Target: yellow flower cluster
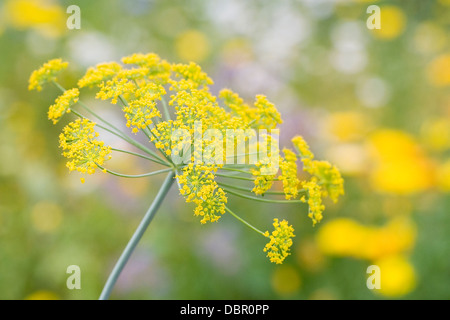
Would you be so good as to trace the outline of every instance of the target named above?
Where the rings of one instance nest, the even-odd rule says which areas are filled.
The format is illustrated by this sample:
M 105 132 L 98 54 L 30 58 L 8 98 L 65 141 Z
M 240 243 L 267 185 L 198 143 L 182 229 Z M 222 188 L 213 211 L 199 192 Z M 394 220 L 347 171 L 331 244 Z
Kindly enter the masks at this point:
M 225 205 L 227 202 L 227 198 L 225 192 L 218 186 L 214 176 L 216 169 L 214 166 L 198 165 L 191 163 L 183 168 L 181 174 L 176 176 L 180 185 L 180 192 L 185 198 L 186 202 L 192 202 L 196 204 L 195 215 L 203 217 L 201 221 L 202 225 L 208 221 L 213 222 L 217 221 L 225 211 Z
M 42 67 L 37 70 L 33 71 L 29 79 L 29 85 L 28 90 L 34 90 L 41 91 L 44 84 L 50 82 L 57 80 L 56 75 L 61 71 L 67 68 L 68 64 L 67 62 L 63 62 L 62 59 L 53 59 L 44 64 Z
M 231 110 L 232 113 L 241 118 L 242 118 L 245 123 L 250 123 L 254 121 L 255 117 L 256 110 L 245 103 L 243 99 L 236 93 L 235 93 L 229 89 L 222 89 L 219 94 L 219 98 L 223 99 L 224 105 Z
M 281 174 L 281 178 L 286 199 L 296 198 L 298 195 L 298 186 L 300 181 L 297 177 L 297 167 L 296 160 L 297 162 L 297 157 L 294 152 L 286 148 L 283 151 L 285 157 L 280 163 Z
M 121 60 L 125 64 L 134 64 L 146 70 L 146 77 L 152 82 L 159 84 L 167 83 L 171 74 L 172 65 L 166 61 L 160 58 L 157 54 L 152 53 L 144 54 L 140 53 L 136 53 L 129 56 L 125 57 Z
M 164 121 L 157 123 L 155 127 L 151 131 L 152 133 L 151 140 L 160 151 L 166 155 L 170 155 L 172 151 L 171 134 L 172 136 L 173 121 L 169 120 L 170 121 Z
M 292 139 L 293 144 L 300 156 L 303 166 L 303 170 L 309 173 L 312 177 L 310 181 L 304 182 L 302 183 L 303 187 L 307 193 L 308 197 L 302 197 L 301 200 L 309 203 L 309 216 L 312 218 L 314 225 L 322 219 L 322 213 L 325 208 L 322 202 L 322 196 L 328 196 L 335 202 L 338 200 L 339 196 L 344 194 L 344 190 L 343 185 L 344 181 L 338 169 L 327 161 L 322 161 L 314 160 L 314 156 L 305 140 L 301 136 L 297 136 Z
M 127 120 L 127 127 L 133 127 L 132 132 L 137 133 L 140 129 L 144 129 L 153 124 L 153 118 L 161 118 L 161 115 L 156 106 L 156 101 L 161 100 L 161 96 L 166 93 L 164 89 L 161 85 L 157 85 L 153 83 L 149 83 L 135 92 L 137 99 L 131 101 L 128 105 L 124 106 L 123 111 Z
M 270 238 L 270 241 L 266 245 L 263 252 L 267 252 L 267 257 L 269 257 L 270 261 L 280 265 L 289 254 L 290 256 L 290 248 L 293 243 L 292 238 L 295 237 L 293 227 L 289 225 L 287 221 L 283 220 L 279 223 L 278 219 L 274 219 L 274 224 L 273 222 L 274 230 L 269 236 L 269 231 L 266 231 L 265 236 Z
M 112 78 L 122 69 L 121 65 L 116 62 L 112 62 L 108 63 L 103 63 L 99 64 L 95 67 L 89 67 L 85 75 L 78 81 L 78 85 L 80 88 L 87 87 L 92 87 Z
M 322 213 L 326 207 L 322 203 L 322 191 L 321 187 L 317 182 L 317 178 L 313 177 L 310 181 L 303 182 L 303 187 L 307 192 L 308 197 L 303 196 L 301 200 L 308 203 L 308 217 L 312 219 L 314 225 L 322 220 L 323 216 Z
M 74 88 L 64 92 L 63 94 L 56 99 L 54 104 L 49 107 L 48 115 L 48 119 L 53 121 L 53 124 L 56 124 L 65 113 L 70 113 L 70 107 L 78 102 L 79 98 L 79 92 L 78 88 Z
M 98 166 L 98 165 L 102 166 L 105 161 L 110 159 L 111 148 L 109 146 L 105 146 L 103 141 L 97 140 L 98 134 L 94 129 L 95 123 L 87 119 L 78 119 L 73 122 L 69 123 L 63 130 L 59 137 L 60 147 L 64 150 L 63 155 L 65 157 L 69 160 L 66 165 L 70 171 L 77 171 L 82 173 L 93 174 Z
M 261 129 L 272 129 L 283 122 L 279 113 L 273 103 L 269 102 L 264 95 L 257 95 L 256 100 L 254 105 L 257 110 L 256 115 L 256 124 L 257 122 L 256 128 Z

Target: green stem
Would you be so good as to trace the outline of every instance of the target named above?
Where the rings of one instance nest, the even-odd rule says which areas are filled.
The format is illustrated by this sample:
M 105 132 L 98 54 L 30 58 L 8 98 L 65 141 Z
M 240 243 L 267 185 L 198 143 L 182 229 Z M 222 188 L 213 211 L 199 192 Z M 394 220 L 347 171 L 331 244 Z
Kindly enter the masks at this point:
M 218 182 L 219 185 L 222 186 L 226 188 L 230 188 L 251 193 L 254 192 L 249 188 L 248 188 L 240 186 L 227 184 L 222 182 Z M 263 194 L 278 195 L 285 195 L 285 193 L 281 191 L 267 191 Z M 297 191 L 300 192 L 305 192 L 304 188 Z
M 238 220 L 243 223 L 250 228 L 255 231 L 259 233 L 264 236 L 265 236 L 265 233 L 255 227 L 243 219 L 233 212 L 227 207 L 225 205 L 225 210 L 228 212 L 234 217 Z
M 141 154 L 129 151 L 116 148 L 111 148 L 112 151 L 114 151 L 128 154 L 136 156 L 147 160 L 154 161 L 156 160 L 152 158 Z M 161 162 L 159 163 L 167 166 L 169 164 L 165 162 Z
M 155 198 L 153 202 L 147 211 L 143 219 L 136 230 L 119 259 L 111 273 L 107 281 L 99 298 L 99 300 L 106 300 L 108 299 L 115 284 L 126 264 L 137 245 L 151 222 L 153 218 L 160 206 L 163 200 L 167 194 L 174 181 L 174 172 L 172 171 L 166 178 L 158 193 Z
M 222 170 L 231 171 L 243 173 L 247 174 L 252 175 L 252 173 L 248 171 L 244 170 L 237 169 L 233 168 L 226 167 L 222 167 L 218 169 Z
M 226 175 L 226 174 L 215 173 L 214 175 L 217 176 L 222 177 L 235 179 L 249 181 L 254 181 L 254 179 L 252 178 L 243 177 L 239 176 Z
M 174 169 L 169 168 L 163 169 L 148 173 L 142 174 L 132 175 L 128 175 L 115 172 L 105 168 L 98 164 L 96 165 L 102 170 L 106 171 L 106 172 L 119 177 L 130 178 L 139 178 L 146 177 L 159 174 L 162 173 L 171 171 Z
M 166 120 L 170 121 L 171 119 L 170 113 L 168 107 L 166 100 L 165 101 L 164 97 L 161 97 L 162 105 L 163 105 L 163 109 L 165 116 Z
M 280 203 L 284 204 L 293 203 L 305 203 L 304 201 L 298 200 L 284 200 L 270 199 L 262 198 L 251 196 L 245 195 L 231 190 L 226 188 L 222 188 L 224 191 L 230 194 L 243 198 L 256 201 L 267 203 Z

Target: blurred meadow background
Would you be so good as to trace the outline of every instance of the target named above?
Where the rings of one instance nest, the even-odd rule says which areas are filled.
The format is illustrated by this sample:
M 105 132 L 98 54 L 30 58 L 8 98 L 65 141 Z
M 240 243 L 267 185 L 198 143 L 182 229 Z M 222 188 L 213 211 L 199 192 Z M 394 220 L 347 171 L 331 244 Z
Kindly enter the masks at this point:
M 103 0 L 89 1 L 23 0 L 0 0 L 0 299 L 97 299 L 109 273 L 159 188 L 163 177 L 157 176 L 132 181 L 100 173 L 89 177 L 83 185 L 76 173 L 68 173 L 58 145 L 58 136 L 67 119 L 54 126 L 47 119 L 47 109 L 60 92 L 50 84 L 40 93 L 27 91 L 29 74 L 49 59 L 61 58 L 71 65 L 58 79 L 67 87 L 74 86 L 90 65 L 116 60 L 136 52 L 154 52 L 170 62 L 198 62 L 215 82 L 213 90 L 229 87 L 250 102 L 258 94 L 265 94 L 278 108 L 284 121 L 280 129 L 283 147 L 295 133 L 303 135 L 319 159 L 326 159 L 338 166 L 345 179 L 345 195 L 337 204 L 327 203 L 322 222 L 313 227 L 305 205 L 279 205 L 254 203 L 230 196 L 228 206 L 254 224 L 269 229 L 275 211 L 293 225 L 296 231 L 292 253 L 282 265 L 270 264 L 262 250 L 265 244 L 258 235 L 226 215 L 217 223 L 201 225 L 193 214 L 193 206 L 185 203 L 174 186 L 132 257 L 113 292 L 113 299 L 450 299 L 450 0 L 369 1 L 307 0 L 256 1 L 228 0 Z M 131 157 L 117 157 L 111 160 L 111 167 L 126 172 L 145 172 L 149 169 Z M 114 105 L 87 100 L 95 110 L 118 124 L 126 123 Z M 68 5 L 77 4 L 81 10 L 81 30 L 69 30 L 66 25 Z M 81 290 L 68 290 L 66 267 L 77 264 L 81 269 Z M 368 290 L 366 268 L 374 264 L 381 268 L 381 290 Z M 366 25 L 368 5 L 381 7 L 381 30 L 369 30 Z M 119 143 L 110 137 L 107 143 Z

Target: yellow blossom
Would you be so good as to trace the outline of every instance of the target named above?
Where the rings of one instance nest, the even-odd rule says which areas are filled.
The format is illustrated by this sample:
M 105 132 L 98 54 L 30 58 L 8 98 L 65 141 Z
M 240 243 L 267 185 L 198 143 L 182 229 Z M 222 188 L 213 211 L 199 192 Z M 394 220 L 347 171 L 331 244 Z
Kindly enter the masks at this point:
M 229 89 L 224 89 L 219 92 L 219 97 L 224 100 L 225 106 L 229 108 L 231 112 L 232 112 L 242 119 L 243 122 L 248 123 L 252 122 L 256 117 L 256 109 L 252 108 L 248 105 L 244 103 L 243 99 L 236 93 Z
M 307 197 L 302 197 L 303 201 L 308 203 L 308 217 L 312 219 L 314 225 L 322 220 L 323 216 L 322 214 L 325 208 L 322 202 L 322 190 L 321 186 L 317 182 L 317 178 L 313 178 L 307 182 L 303 182 L 303 189 L 305 189 L 307 193 Z
M 411 263 L 402 255 L 392 255 L 373 262 L 380 268 L 381 280 L 381 287 L 377 292 L 387 297 L 396 298 L 403 296 L 411 292 L 415 289 L 417 281 L 416 273 Z
M 63 156 L 69 160 L 66 165 L 70 171 L 77 171 L 83 173 L 93 174 L 98 165 L 102 166 L 105 161 L 110 159 L 111 147 L 104 145 L 103 141 L 97 140 L 98 134 L 94 130 L 95 123 L 94 123 L 87 119 L 77 119 L 66 126 L 60 136 L 60 146 L 63 150 Z
M 103 82 L 99 85 L 100 89 L 96 96 L 97 99 L 106 100 L 111 99 L 111 103 L 116 104 L 119 96 L 124 95 L 126 98 L 130 94 L 136 90 L 136 84 L 133 82 L 125 78 L 121 79 L 117 77 L 113 78 L 113 79 Z
M 99 64 L 95 67 L 89 67 L 85 75 L 78 81 L 78 86 L 81 88 L 86 87 L 90 87 L 101 84 L 103 82 L 112 78 L 122 69 L 121 65 L 115 62 L 111 62 L 107 63 L 103 63 Z
M 180 78 L 180 80 L 171 80 L 172 89 L 179 90 L 190 88 L 198 88 L 209 85 L 213 84 L 212 78 L 211 80 L 206 73 L 202 71 L 201 67 L 193 62 L 188 63 L 190 64 L 176 64 L 172 65 L 172 70 L 175 74 L 175 78 Z
M 161 118 L 161 114 L 157 108 L 157 100 L 161 100 L 161 96 L 166 93 L 163 86 L 152 83 L 146 84 L 146 86 L 136 90 L 135 94 L 137 98 L 129 102 L 130 103 L 123 108 L 124 115 L 127 120 L 127 127 L 133 127 L 133 132 L 137 132 L 139 129 L 143 129 L 152 124 L 153 124 L 153 118 Z
M 308 166 L 310 159 L 311 161 L 314 157 L 313 153 L 310 150 L 309 146 L 302 136 L 294 136 L 296 137 L 292 138 L 292 142 L 297 151 L 299 152 L 301 159 L 305 166 Z
M 69 63 L 61 61 L 63 59 L 54 59 L 45 63 L 42 67 L 37 70 L 33 71 L 29 79 L 29 85 L 28 90 L 34 90 L 41 91 L 44 84 L 53 81 L 57 81 L 56 75 L 62 70 L 66 69 Z
M 214 166 L 198 165 L 191 163 L 182 169 L 182 174 L 176 176 L 181 187 L 180 192 L 184 197 L 187 202 L 194 202 L 197 206 L 193 214 L 202 217 L 201 223 L 203 224 L 209 221 L 214 222 L 218 220 L 225 211 L 225 205 L 227 202 L 227 198 L 225 193 L 222 189 L 218 187 L 217 183 L 214 179 L 214 173 L 216 169 Z
M 272 129 L 283 122 L 279 113 L 273 103 L 269 102 L 264 95 L 257 95 L 254 105 L 257 110 L 256 117 L 256 121 L 259 129 Z
M 122 58 L 122 62 L 126 64 L 134 64 L 139 66 L 147 71 L 146 76 L 149 80 L 157 84 L 164 85 L 168 80 L 171 74 L 171 64 L 164 60 L 160 58 L 157 54 L 153 53 L 144 54 L 140 53 L 136 53 L 129 56 Z
M 272 171 L 272 163 L 269 158 L 264 158 L 255 164 L 256 168 L 251 170 L 252 175 L 255 177 L 254 182 L 254 187 L 251 191 L 257 195 L 263 195 L 272 187 L 273 183 L 276 178 L 276 174 L 267 174 Z
M 288 255 L 290 255 L 290 247 L 293 245 L 292 238 L 295 237 L 293 227 L 289 225 L 286 220 L 279 221 L 278 219 L 274 219 L 274 231 L 269 235 L 269 231 L 266 231 L 265 236 L 269 238 L 270 240 L 266 245 L 263 252 L 267 252 L 267 256 L 272 263 L 281 264 Z
M 318 179 L 318 182 L 323 188 L 324 195 L 328 196 L 335 202 L 337 202 L 339 196 L 344 194 L 344 181 L 337 167 L 326 161 L 322 161 L 314 160 L 314 156 L 305 140 L 300 136 L 296 136 L 291 140 L 299 154 L 304 167 L 302 169 Z
M 298 194 L 298 186 L 300 182 L 297 176 L 297 163 L 296 165 L 297 158 L 294 152 L 290 150 L 285 148 L 283 150 L 285 157 L 284 159 L 280 161 L 281 178 L 286 199 L 288 200 L 292 198 L 296 198 Z
M 53 121 L 53 124 L 56 124 L 59 120 L 66 112 L 70 114 L 70 107 L 78 102 L 79 98 L 79 91 L 77 88 L 73 88 L 64 92 L 63 94 L 56 99 L 55 104 L 50 106 L 48 113 L 48 119 Z

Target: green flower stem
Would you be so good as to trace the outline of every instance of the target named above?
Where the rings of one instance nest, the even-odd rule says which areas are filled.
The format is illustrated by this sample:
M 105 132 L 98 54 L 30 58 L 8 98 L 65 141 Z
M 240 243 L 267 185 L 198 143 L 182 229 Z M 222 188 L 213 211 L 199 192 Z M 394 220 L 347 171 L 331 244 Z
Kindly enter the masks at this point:
M 265 233 L 255 227 L 240 217 L 232 211 L 226 206 L 225 205 L 225 210 L 231 214 L 234 217 L 238 220 L 243 223 L 250 228 L 255 231 L 261 234 L 261 235 L 266 236 Z
M 280 203 L 284 204 L 295 203 L 305 203 L 304 201 L 298 200 L 288 200 L 270 199 L 262 198 L 246 195 L 236 192 L 226 188 L 223 188 L 224 191 L 230 194 L 243 198 L 256 201 L 267 203 Z
M 216 173 L 213 175 L 217 176 L 222 177 L 235 179 L 249 181 L 254 181 L 254 179 L 252 178 L 243 177 L 239 176 L 228 175 L 224 174 Z
M 116 148 L 111 148 L 112 151 L 114 151 L 128 154 L 132 155 L 145 159 L 152 161 L 154 161 L 156 160 L 152 158 L 141 154 L 129 151 Z M 168 164 L 165 162 L 159 163 L 167 166 Z
M 252 190 L 249 188 L 244 187 L 240 186 L 232 185 L 221 182 L 218 182 L 218 184 L 226 188 L 230 188 L 251 193 L 252 193 Z M 285 193 L 281 191 L 267 191 L 263 194 L 278 195 L 285 195 Z M 297 191 L 300 192 L 298 193 L 305 192 L 307 190 L 301 189 Z
M 166 172 L 172 171 L 174 169 L 169 168 L 163 169 L 148 173 L 135 175 L 128 175 L 115 172 L 107 169 L 98 164 L 96 164 L 101 170 L 106 171 L 106 172 L 119 177 L 130 178 L 139 178 L 151 176 Z
M 232 168 L 224 167 L 218 168 L 221 170 L 231 171 L 247 174 L 252 175 L 252 173 L 248 171 Z
M 84 103 L 80 100 L 79 99 L 77 103 L 82 107 L 88 112 L 101 121 L 109 126 L 113 129 L 119 132 L 123 132 L 118 128 L 116 127 L 106 120 L 97 114 Z M 55 81 L 53 81 L 53 82 L 57 88 L 59 88 L 63 93 L 67 90 Z
M 151 222 L 153 218 L 160 206 L 163 200 L 167 194 L 174 181 L 174 177 L 175 173 L 171 171 L 166 178 L 158 193 L 155 198 L 135 232 L 125 248 L 110 275 L 107 281 L 99 298 L 99 300 L 106 300 L 108 299 L 115 284 L 126 264 L 137 245 Z
M 161 99 L 163 107 L 164 113 L 166 120 L 170 121 L 171 119 L 170 113 L 168 107 L 167 103 L 164 97 L 161 97 Z

